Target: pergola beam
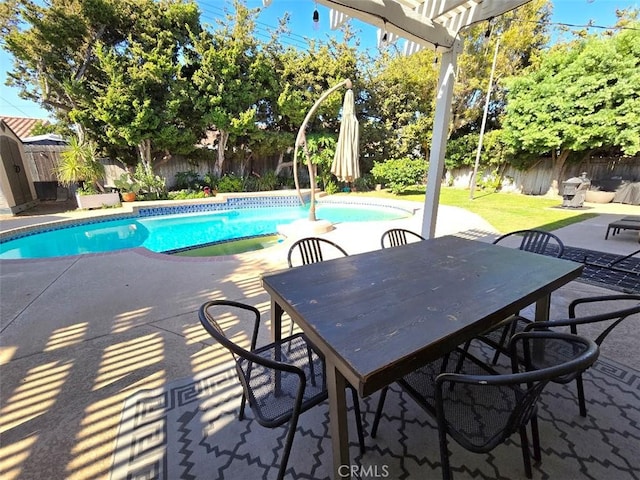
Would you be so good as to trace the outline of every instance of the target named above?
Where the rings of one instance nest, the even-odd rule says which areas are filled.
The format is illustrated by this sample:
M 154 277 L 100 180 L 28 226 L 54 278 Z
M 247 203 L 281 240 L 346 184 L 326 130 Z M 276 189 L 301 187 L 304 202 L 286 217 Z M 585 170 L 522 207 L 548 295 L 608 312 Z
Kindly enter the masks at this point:
M 365 22 L 409 40 L 434 48 L 438 45 L 437 51 L 444 52 L 452 47 L 455 34 L 440 24 L 432 22 L 428 17 L 422 16 L 419 12 L 393 0 L 318 0 L 318 3 L 341 12 L 349 16 Z

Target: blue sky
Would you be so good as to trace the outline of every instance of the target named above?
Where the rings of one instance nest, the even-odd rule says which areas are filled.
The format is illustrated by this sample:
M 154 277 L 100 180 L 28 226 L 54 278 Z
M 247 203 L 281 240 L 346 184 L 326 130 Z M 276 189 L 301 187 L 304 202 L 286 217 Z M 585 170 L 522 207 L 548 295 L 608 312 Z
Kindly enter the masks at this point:
M 288 45 L 304 49 L 306 38 L 325 39 L 333 33 L 328 26 L 329 10 L 320 5 L 317 6 L 320 16 L 320 21 L 316 26 L 312 21 L 312 15 L 316 6 L 313 0 L 273 0 L 271 5 L 262 11 L 258 20 L 258 34 L 266 40 L 269 31 L 277 25 L 277 19 L 287 12 L 291 15 L 290 26 L 292 33 L 282 40 Z M 639 8 L 640 3 L 636 0 L 555 0 L 554 4 L 552 22 L 579 25 L 584 25 L 591 21 L 594 25 L 611 26 L 616 22 L 615 9 Z M 47 113 L 34 103 L 25 101 L 19 98 L 17 89 L 5 85 L 6 73 L 11 67 L 11 56 L 0 48 L 0 115 L 24 117 L 47 118 Z M 202 22 L 212 24 L 222 15 L 228 3 L 224 0 L 198 0 L 202 10 Z M 352 21 L 353 28 L 361 32 L 362 45 L 376 45 L 376 30 L 359 21 Z M 247 0 L 248 7 L 262 7 L 262 0 Z

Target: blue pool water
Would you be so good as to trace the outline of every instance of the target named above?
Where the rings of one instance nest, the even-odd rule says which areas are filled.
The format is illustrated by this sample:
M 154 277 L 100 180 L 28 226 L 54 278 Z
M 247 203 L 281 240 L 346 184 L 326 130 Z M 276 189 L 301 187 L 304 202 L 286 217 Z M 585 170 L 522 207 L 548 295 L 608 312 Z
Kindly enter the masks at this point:
M 138 217 L 89 223 L 37 233 L 0 243 L 0 259 L 41 258 L 105 252 L 140 247 L 144 247 L 155 252 L 165 252 L 218 242 L 260 235 L 277 233 L 277 226 L 308 217 L 308 207 L 269 207 L 218 211 L 203 213 Z M 316 206 L 316 217 L 335 223 L 345 222 L 390 220 L 409 216 L 408 212 L 400 209 L 358 205 L 343 205 L 321 204 Z

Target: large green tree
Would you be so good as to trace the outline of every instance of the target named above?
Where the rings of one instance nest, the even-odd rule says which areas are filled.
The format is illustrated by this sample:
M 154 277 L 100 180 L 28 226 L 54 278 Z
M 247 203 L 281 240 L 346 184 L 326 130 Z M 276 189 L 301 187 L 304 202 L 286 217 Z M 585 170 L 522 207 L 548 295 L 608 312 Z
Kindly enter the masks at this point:
M 280 91 L 274 107 L 276 114 L 276 121 L 274 125 L 280 131 L 293 133 L 289 147 L 294 147 L 295 138 L 305 118 L 312 108 L 325 92 L 347 79 L 352 80 L 356 101 L 357 115 L 363 86 L 359 78 L 358 65 L 362 57 L 358 52 L 358 45 L 355 33 L 347 25 L 342 28 L 342 38 L 333 38 L 324 43 L 310 41 L 307 49 L 303 50 L 288 48 L 283 50 L 274 64 L 279 78 Z M 316 153 L 311 156 L 312 160 L 321 165 L 328 154 L 324 149 L 334 149 L 334 142 L 327 140 L 325 136 L 333 136 L 337 139 L 339 129 L 340 113 L 346 88 L 341 88 L 323 100 L 309 120 L 306 131 L 307 136 L 316 135 L 324 139 L 316 143 Z M 298 160 L 306 161 L 305 155 L 299 155 Z
M 459 57 L 452 103 L 452 122 L 450 128 L 450 148 L 447 152 L 447 165 L 452 167 L 473 163 L 477 145 L 496 42 L 500 39 L 490 106 L 487 130 L 497 129 L 505 104 L 505 93 L 503 78 L 521 71 L 530 64 L 537 62 L 538 52 L 548 39 L 544 24 L 550 13 L 548 2 L 544 0 L 534 0 L 515 11 L 472 27 L 461 33 L 464 48 Z M 388 158 L 415 157 L 428 157 L 430 144 L 440 58 L 428 49 L 407 57 L 392 47 L 386 49 L 367 71 L 367 96 L 364 131 L 365 140 L 363 147 L 366 157 L 376 161 L 383 161 Z
M 433 124 L 438 72 L 437 67 L 434 63 L 434 53 L 429 50 L 423 50 L 410 56 L 405 56 L 392 49 L 387 49 L 367 72 L 365 111 L 363 117 L 363 144 L 362 149 L 368 168 L 375 163 L 396 158 L 427 158 Z
M 136 147 L 138 158 L 150 173 L 154 157 L 177 153 L 187 153 L 193 150 L 205 127 L 193 110 L 194 91 L 191 85 L 191 70 L 185 59 L 189 56 L 191 33 L 199 30 L 199 10 L 195 3 L 170 0 L 160 3 L 149 1 L 138 1 L 139 17 L 135 30 L 119 45 L 107 45 L 99 41 L 95 50 L 96 63 L 102 75 L 90 83 L 91 96 L 69 115 L 82 125 L 92 125 L 93 130 L 105 135 L 111 144 L 124 147 Z
M 510 147 L 514 164 L 524 168 L 531 167 L 541 155 L 551 155 L 554 162 L 552 192 L 556 192 L 566 162 L 572 154 L 584 155 L 595 149 L 615 147 L 630 156 L 640 151 L 640 35 L 640 27 L 637 22 L 632 29 L 621 30 L 613 36 L 595 35 L 556 46 L 543 56 L 541 64 L 525 75 L 512 79 L 508 84 L 508 103 L 504 126 L 503 141 Z
M 262 44 L 256 39 L 255 28 L 257 9 L 248 9 L 244 3 L 234 0 L 233 11 L 226 14 L 225 18 L 218 22 L 217 29 L 210 31 L 202 31 L 194 40 L 194 47 L 199 63 L 193 75 L 193 83 L 197 91 L 196 108 L 217 131 L 217 158 L 213 171 L 220 175 L 225 169 L 225 158 L 229 137 L 245 139 L 259 128 L 260 112 L 264 110 L 266 101 L 273 97 L 273 90 L 277 88 L 277 80 Z
M 95 65 L 95 48 L 98 42 L 116 45 L 124 40 L 127 32 L 135 26 L 135 20 L 131 14 L 135 2 L 128 0 L 52 0 L 46 3 L 26 0 L 9 0 L 0 6 L 0 20 L 2 27 L 0 43 L 14 58 L 13 68 L 8 71 L 8 84 L 20 87 L 20 97 L 36 102 L 63 120 L 88 93 L 87 81 L 100 74 Z
M 505 159 L 501 148 L 499 131 L 506 104 L 506 78 L 515 76 L 529 66 L 538 64 L 540 51 L 548 41 L 547 22 L 551 14 L 550 3 L 546 0 L 533 0 L 514 11 L 475 26 L 464 33 L 464 50 L 459 59 L 452 108 L 452 122 L 446 156 L 447 167 L 451 168 L 474 165 L 477 152 L 494 56 L 496 61 L 489 100 L 480 164 L 484 168 L 489 165 L 493 168 L 504 164 Z
M 19 87 L 21 96 L 41 104 L 65 124 L 74 124 L 81 137 L 91 137 L 103 147 L 138 148 L 141 159 L 150 165 L 152 149 L 178 151 L 188 145 L 192 147 L 199 134 L 191 131 L 193 116 L 189 115 L 189 83 L 182 70 L 185 49 L 190 38 L 189 31 L 199 32 L 199 12 L 196 3 L 181 0 L 51 0 L 45 3 L 27 0 L 8 0 L 0 9 L 2 32 L 2 46 L 14 56 L 13 69 L 8 72 L 8 83 Z

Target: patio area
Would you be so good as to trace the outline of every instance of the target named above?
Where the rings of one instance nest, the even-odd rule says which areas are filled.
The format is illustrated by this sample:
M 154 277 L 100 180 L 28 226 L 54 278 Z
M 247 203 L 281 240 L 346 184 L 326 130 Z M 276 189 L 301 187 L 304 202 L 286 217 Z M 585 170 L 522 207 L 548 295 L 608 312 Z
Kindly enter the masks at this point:
M 137 249 L 114 253 L 42 260 L 0 261 L 0 290 L 2 294 L 2 334 L 0 340 L 1 413 L 0 474 L 5 479 L 236 478 L 271 478 L 275 473 L 285 430 L 266 430 L 251 419 L 238 422 L 239 386 L 229 367 L 229 359 L 200 326 L 196 309 L 208 299 L 224 298 L 256 305 L 263 313 L 268 327 L 270 300 L 260 283 L 261 274 L 286 268 L 286 252 L 293 239 L 267 250 L 217 258 L 177 258 Z M 588 418 L 579 417 L 574 386 L 551 385 L 543 395 L 541 409 L 542 463 L 534 465 L 534 478 L 640 478 L 640 463 L 634 446 L 640 438 L 640 353 L 637 347 L 640 335 L 632 321 L 618 327 L 603 346 L 600 359 L 584 378 L 588 402 Z M 375 478 L 387 473 L 387 478 L 440 478 L 436 423 L 396 388 L 390 395 L 377 439 L 366 436 L 367 453 L 359 458 L 356 440 L 352 438 L 352 460 L 363 468 L 361 478 Z M 324 479 L 330 477 L 331 457 L 327 408 L 319 407 L 303 415 L 294 442 L 288 478 Z M 623 205 L 587 206 L 599 216 L 555 231 L 568 246 L 624 256 L 639 248 L 637 232 L 623 232 L 604 241 L 606 225 L 620 216 L 637 214 L 638 208 Z M 517 444 L 514 440 L 488 455 L 469 454 L 450 442 L 455 478 L 525 478 Z M 414 204 L 416 217 L 390 222 L 371 222 L 365 225 L 344 224 L 324 235 L 353 254 L 379 248 L 379 236 L 391 225 L 420 231 L 422 204 Z M 481 218 L 455 207 L 440 206 L 436 236 L 452 234 L 491 242 L 497 233 Z M 566 307 L 572 298 L 617 292 L 591 282 L 573 281 L 552 296 L 552 317 L 566 316 Z M 365 434 L 370 429 L 378 396 L 363 399 Z M 38 218 L 18 217 L 1 221 L 3 230 Z M 262 332 L 262 340 L 269 339 L 267 327 Z M 47 217 L 60 217 L 61 212 L 50 212 Z

